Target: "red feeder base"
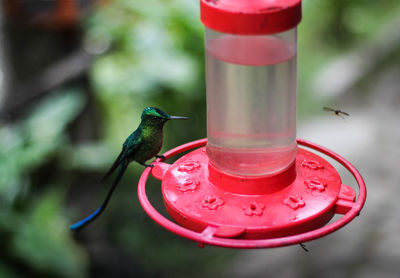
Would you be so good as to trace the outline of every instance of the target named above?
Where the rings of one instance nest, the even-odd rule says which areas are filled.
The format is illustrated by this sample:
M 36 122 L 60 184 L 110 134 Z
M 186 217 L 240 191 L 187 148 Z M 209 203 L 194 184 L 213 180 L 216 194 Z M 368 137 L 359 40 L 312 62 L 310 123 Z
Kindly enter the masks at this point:
M 220 171 L 210 164 L 204 147 L 199 148 L 180 158 L 172 165 L 157 161 L 152 171 L 153 176 L 162 180 L 162 191 L 166 207 L 170 215 L 180 226 L 164 218 L 150 204 L 145 193 L 145 182 L 151 169 L 145 169 L 139 182 L 139 199 L 146 212 L 157 222 L 171 231 L 200 243 L 239 248 L 251 248 L 274 247 L 304 242 L 327 234 L 341 227 L 353 219 L 360 211 L 365 201 L 366 193 L 364 182 L 355 168 L 341 157 L 323 148 L 299 139 L 298 144 L 316 149 L 336 159 L 352 172 L 360 187 L 358 202 L 355 202 L 356 192 L 351 188 L 341 183 L 340 177 L 334 167 L 321 157 L 304 149 L 299 148 L 295 163 L 280 173 L 271 176 L 259 177 L 247 177 L 231 175 Z M 174 149 L 164 154 L 167 158 L 181 152 L 207 144 L 205 139 L 190 143 Z M 324 227 L 335 214 L 345 214 L 342 218 Z

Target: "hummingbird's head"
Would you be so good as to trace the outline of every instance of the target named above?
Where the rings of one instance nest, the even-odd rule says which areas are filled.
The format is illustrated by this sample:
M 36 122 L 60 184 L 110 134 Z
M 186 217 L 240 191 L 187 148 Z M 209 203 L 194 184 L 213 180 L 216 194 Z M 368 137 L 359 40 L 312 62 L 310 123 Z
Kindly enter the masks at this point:
M 173 116 L 171 116 L 166 113 L 160 109 L 158 108 L 152 107 L 148 107 L 143 110 L 142 115 L 141 117 L 142 121 L 158 123 L 164 123 L 169 120 L 174 119 L 188 119 L 187 117 Z

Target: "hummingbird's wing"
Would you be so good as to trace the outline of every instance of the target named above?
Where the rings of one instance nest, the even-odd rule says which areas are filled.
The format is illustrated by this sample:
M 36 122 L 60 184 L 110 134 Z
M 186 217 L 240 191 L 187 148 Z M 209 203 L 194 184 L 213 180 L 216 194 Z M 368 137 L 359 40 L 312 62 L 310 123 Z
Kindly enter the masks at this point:
M 141 144 L 141 138 L 138 133 L 139 132 L 135 131 L 127 138 L 123 145 L 123 146 L 122 150 L 117 158 L 114 162 L 113 164 L 104 176 L 101 181 L 103 181 L 108 178 L 123 161 L 131 154 L 132 154 L 137 151 L 137 150 Z
M 325 111 L 333 112 L 336 110 L 329 107 L 323 107 L 324 112 Z
M 124 145 L 122 150 L 117 158 L 114 162 L 113 164 L 107 172 L 103 177 L 101 180 L 102 181 L 103 181 L 109 177 L 121 163 L 122 163 L 124 154 L 126 150 L 126 146 Z

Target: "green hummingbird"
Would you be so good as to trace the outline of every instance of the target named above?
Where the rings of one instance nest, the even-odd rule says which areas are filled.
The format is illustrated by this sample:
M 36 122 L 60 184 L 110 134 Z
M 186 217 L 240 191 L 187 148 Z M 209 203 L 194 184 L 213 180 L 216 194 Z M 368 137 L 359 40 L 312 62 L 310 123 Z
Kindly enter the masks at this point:
M 161 110 L 160 108 L 148 107 L 143 110 L 141 117 L 141 122 L 138 127 L 126 140 L 123 144 L 121 152 L 111 167 L 102 179 L 102 181 L 108 177 L 119 167 L 118 175 L 114 181 L 110 190 L 107 195 L 105 200 L 97 210 L 87 217 L 70 226 L 70 230 L 79 230 L 97 218 L 107 206 L 109 200 L 130 162 L 135 161 L 144 166 L 149 167 L 153 167 L 153 164 L 146 164 L 145 162 L 153 157 L 164 158 L 164 157 L 158 155 L 163 143 L 163 127 L 166 122 L 173 119 L 188 119 L 187 117 L 175 116 L 171 116 Z

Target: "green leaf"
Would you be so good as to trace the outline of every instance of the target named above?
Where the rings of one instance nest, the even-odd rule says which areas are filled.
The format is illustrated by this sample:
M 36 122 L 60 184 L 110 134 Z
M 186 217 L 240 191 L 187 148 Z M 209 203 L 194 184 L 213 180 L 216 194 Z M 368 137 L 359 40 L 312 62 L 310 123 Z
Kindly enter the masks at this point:
M 10 204 L 22 189 L 29 184 L 29 180 L 23 178 L 31 169 L 40 165 L 51 153 L 56 151 L 58 147 L 65 142 L 64 130 L 69 123 L 76 117 L 83 107 L 84 103 L 84 99 L 81 93 L 76 90 L 66 90 L 55 94 L 47 98 L 36 106 L 22 122 L 7 126 L 0 127 L 0 168 L 0 200 Z
M 67 123 L 69 123 L 77 114 L 82 108 L 84 104 L 84 100 L 83 96 L 79 91 L 73 90 L 68 90 L 58 94 L 55 94 L 41 102 L 32 112 L 30 117 L 25 121 L 25 128 L 30 131 L 31 140 L 50 140 L 62 133 Z

